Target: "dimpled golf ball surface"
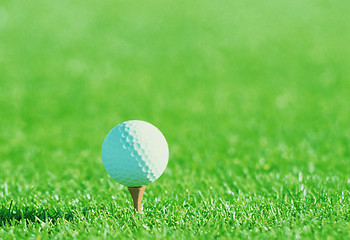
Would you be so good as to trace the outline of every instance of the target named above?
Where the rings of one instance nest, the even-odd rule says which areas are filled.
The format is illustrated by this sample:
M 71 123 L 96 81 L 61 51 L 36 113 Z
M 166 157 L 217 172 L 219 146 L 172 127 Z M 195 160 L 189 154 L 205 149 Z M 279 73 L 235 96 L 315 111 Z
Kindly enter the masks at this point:
M 133 120 L 124 122 L 116 126 L 109 132 L 104 141 L 102 147 L 102 159 L 104 167 L 110 176 L 119 183 L 129 187 L 134 187 L 148 184 L 153 182 L 161 176 L 165 169 L 168 161 L 169 154 L 168 145 L 164 136 L 156 127 L 149 123 L 137 120 Z

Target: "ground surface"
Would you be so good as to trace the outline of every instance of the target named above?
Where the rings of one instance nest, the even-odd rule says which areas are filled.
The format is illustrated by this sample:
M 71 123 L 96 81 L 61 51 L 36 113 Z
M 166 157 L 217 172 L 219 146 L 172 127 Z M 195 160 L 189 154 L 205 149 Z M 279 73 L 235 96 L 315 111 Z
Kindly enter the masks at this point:
M 246 4 L 241 1 L 79 1 L 4 1 L 0 2 L 0 239 L 88 238 L 93 239 L 152 238 L 161 240 L 165 237 L 182 238 L 287 238 L 344 239 L 350 236 L 350 39 L 349 1 L 254 1 Z M 108 177 L 101 162 L 100 153 L 102 141 L 109 130 L 117 124 L 128 119 L 139 119 L 151 122 L 163 132 L 170 146 L 170 160 L 167 169 L 161 178 L 147 187 L 144 199 L 144 214 L 134 215 L 128 191 Z

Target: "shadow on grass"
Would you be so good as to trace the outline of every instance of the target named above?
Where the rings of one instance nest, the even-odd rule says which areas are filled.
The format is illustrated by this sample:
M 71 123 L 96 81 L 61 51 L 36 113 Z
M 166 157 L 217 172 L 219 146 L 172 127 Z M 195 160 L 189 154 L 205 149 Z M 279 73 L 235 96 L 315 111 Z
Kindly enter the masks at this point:
M 25 206 L 19 209 L 12 200 L 9 207 L 1 206 L 0 211 L 0 228 L 6 224 L 11 226 L 14 225 L 18 225 L 24 222 L 28 223 L 41 222 L 50 222 L 54 224 L 61 219 L 68 221 L 72 220 L 74 215 L 72 211 L 63 211 L 58 208 L 46 208 L 42 206 L 38 207 L 29 206 Z

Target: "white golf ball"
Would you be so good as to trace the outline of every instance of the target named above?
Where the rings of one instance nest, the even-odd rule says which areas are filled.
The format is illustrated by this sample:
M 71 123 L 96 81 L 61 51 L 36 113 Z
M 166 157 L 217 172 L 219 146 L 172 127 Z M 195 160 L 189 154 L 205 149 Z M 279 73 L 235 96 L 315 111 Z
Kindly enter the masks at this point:
M 101 154 L 104 167 L 107 172 L 114 180 L 123 185 L 130 187 L 135 187 L 148 184 L 153 182 L 161 176 L 167 166 L 169 154 L 168 145 L 164 136 L 156 127 L 149 123 L 137 120 L 130 120 L 122 123 L 114 127 L 107 135 L 102 146 L 102 152 Z

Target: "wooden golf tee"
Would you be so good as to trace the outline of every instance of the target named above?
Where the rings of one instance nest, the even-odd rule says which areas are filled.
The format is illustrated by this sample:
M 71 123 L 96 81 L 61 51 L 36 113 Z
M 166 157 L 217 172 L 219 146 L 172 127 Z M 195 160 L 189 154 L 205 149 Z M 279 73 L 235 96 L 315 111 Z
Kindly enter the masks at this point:
M 135 210 L 139 212 L 141 212 L 142 198 L 146 187 L 144 184 L 143 186 L 137 187 L 128 187 L 128 189 L 132 197 L 134 205 Z

